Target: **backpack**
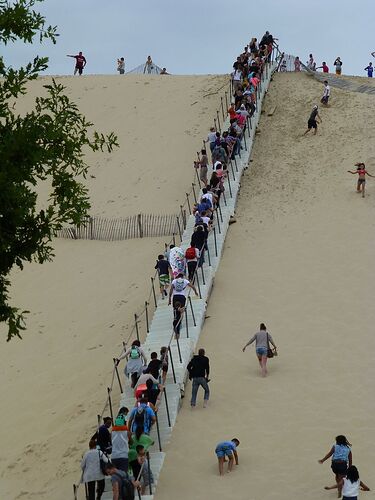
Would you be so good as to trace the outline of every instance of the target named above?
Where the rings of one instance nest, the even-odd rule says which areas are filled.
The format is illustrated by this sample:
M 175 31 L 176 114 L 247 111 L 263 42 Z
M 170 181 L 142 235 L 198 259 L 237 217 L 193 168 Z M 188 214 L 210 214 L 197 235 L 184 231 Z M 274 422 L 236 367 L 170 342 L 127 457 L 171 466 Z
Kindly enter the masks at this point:
M 194 247 L 190 247 L 186 250 L 185 254 L 185 258 L 189 260 L 195 259 L 196 257 L 196 251 Z
M 144 406 L 138 405 L 137 410 L 134 416 L 133 423 L 136 427 L 134 428 L 137 428 L 142 427 L 144 430 L 145 424 L 146 414 L 146 410 Z
M 135 496 L 134 489 L 134 487 L 127 473 L 125 478 L 124 476 L 115 473 L 114 476 L 115 476 L 120 479 L 119 484 L 120 496 L 120 500 L 134 500 Z
M 116 417 L 115 422 L 115 426 L 122 426 L 126 425 L 126 416 L 124 414 L 120 414 Z
M 130 358 L 132 359 L 136 359 L 140 358 L 140 354 L 139 350 L 137 346 L 132 346 L 131 349 L 130 354 Z

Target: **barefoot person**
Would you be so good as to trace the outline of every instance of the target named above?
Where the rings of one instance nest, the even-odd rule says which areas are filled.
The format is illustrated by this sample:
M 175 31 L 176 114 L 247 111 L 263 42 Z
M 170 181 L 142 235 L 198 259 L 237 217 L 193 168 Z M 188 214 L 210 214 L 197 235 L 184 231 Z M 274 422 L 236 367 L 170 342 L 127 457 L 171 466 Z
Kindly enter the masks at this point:
M 330 87 L 327 80 L 325 80 L 324 83 L 324 88 L 323 95 L 321 99 L 321 103 L 326 106 L 328 105 L 328 101 L 330 96 Z
M 267 364 L 269 344 L 273 345 L 275 352 L 277 349 L 271 335 L 267 331 L 265 323 L 260 323 L 260 331 L 255 334 L 243 348 L 243 352 L 245 352 L 247 346 L 256 341 L 256 353 L 259 363 L 261 370 L 262 375 L 264 378 L 267 374 Z
M 312 111 L 308 120 L 308 128 L 304 133 L 303 135 L 306 135 L 313 127 L 314 131 L 314 135 L 316 135 L 317 131 L 317 122 L 322 123 L 322 121 L 318 113 L 318 106 L 314 104 Z
M 359 494 L 359 490 L 366 491 L 370 491 L 370 488 L 359 479 L 359 474 L 356 466 L 353 465 L 348 468 L 347 473 L 345 478 L 341 479 L 339 483 L 329 487 L 327 486 L 323 489 L 328 490 L 335 489 L 340 486 L 342 493 L 342 500 L 357 500 Z
M 317 461 L 322 465 L 328 458 L 332 457 L 331 467 L 332 471 L 335 475 L 336 483 L 338 490 L 338 497 L 341 498 L 342 490 L 342 479 L 347 475 L 348 465 L 352 467 L 352 458 L 351 445 L 347 439 L 344 435 L 339 435 L 335 438 L 336 442 L 325 456 L 324 458 Z
M 362 197 L 364 198 L 365 197 L 365 193 L 366 175 L 370 176 L 371 177 L 375 177 L 375 176 L 368 173 L 363 162 L 359 162 L 354 165 L 357 166 L 357 170 L 353 172 L 353 171 L 348 170 L 347 172 L 353 174 L 353 175 L 358 174 L 357 189 L 357 193 L 362 192 Z
M 215 452 L 218 459 L 219 472 L 220 476 L 224 475 L 224 461 L 227 456 L 229 460 L 228 463 L 228 467 L 227 471 L 228 473 L 232 471 L 234 460 L 235 460 L 237 466 L 239 464 L 237 450 L 236 450 L 240 443 L 237 438 L 234 438 L 230 441 L 226 441 L 218 443 L 215 449 Z

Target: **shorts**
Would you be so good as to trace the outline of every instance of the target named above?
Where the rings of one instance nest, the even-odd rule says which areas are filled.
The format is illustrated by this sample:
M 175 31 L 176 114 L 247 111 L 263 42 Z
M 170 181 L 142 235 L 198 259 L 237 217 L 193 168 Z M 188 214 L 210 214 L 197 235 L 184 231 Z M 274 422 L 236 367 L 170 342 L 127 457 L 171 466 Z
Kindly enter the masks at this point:
M 358 179 L 358 185 L 365 184 L 366 183 L 366 179 Z
M 267 356 L 267 348 L 263 347 L 258 347 L 260 348 L 256 348 L 256 354 L 259 356 Z
M 215 450 L 215 452 L 218 458 L 222 458 L 226 456 L 231 457 L 233 452 L 233 451 L 231 448 L 227 447 L 217 447 Z
M 201 166 L 200 169 L 200 180 L 203 181 L 207 181 L 208 166 Z
M 336 68 L 336 73 L 337 75 L 341 75 L 341 70 L 342 72 L 341 68 Z
M 162 287 L 166 286 L 170 284 L 170 279 L 169 275 L 163 274 L 161 275 L 159 275 L 159 283 L 160 287 Z
M 331 468 L 334 474 L 345 476 L 347 472 L 347 463 L 343 461 L 334 461 L 336 460 L 332 461 Z
M 180 302 L 181 306 L 184 307 L 186 303 L 186 297 L 183 295 L 179 295 L 175 294 L 177 295 L 173 295 L 172 302 L 173 307 L 175 308 L 175 306 L 176 302 Z
M 78 70 L 79 75 L 82 75 L 83 69 L 83 67 L 77 66 L 76 65 L 75 70 Z
M 312 128 L 317 129 L 317 124 L 316 120 L 310 119 L 308 121 L 308 129 L 310 130 Z
M 321 99 L 321 103 L 326 104 L 328 103 L 329 97 L 330 96 L 323 96 Z

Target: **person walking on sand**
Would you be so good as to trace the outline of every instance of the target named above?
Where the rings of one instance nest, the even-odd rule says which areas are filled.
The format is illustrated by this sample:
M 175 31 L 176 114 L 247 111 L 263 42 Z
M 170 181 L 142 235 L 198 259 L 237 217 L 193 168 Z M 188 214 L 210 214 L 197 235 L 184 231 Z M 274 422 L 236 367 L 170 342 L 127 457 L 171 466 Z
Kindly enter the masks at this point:
M 81 76 L 85 67 L 87 62 L 81 51 L 80 51 L 78 55 L 67 55 L 67 57 L 75 58 L 77 60 L 76 61 L 74 72 L 74 76 L 78 72 L 80 76 Z
M 255 334 L 243 348 L 244 353 L 247 347 L 255 341 L 256 343 L 256 353 L 259 363 L 261 370 L 262 377 L 266 377 L 267 373 L 267 364 L 269 344 L 273 344 L 274 350 L 277 354 L 277 348 L 269 332 L 268 332 L 264 323 L 260 323 L 260 331 Z
M 325 80 L 324 83 L 324 88 L 323 95 L 321 99 L 321 103 L 326 106 L 328 105 L 328 101 L 330 96 L 330 87 L 327 80 Z
M 342 488 L 342 479 L 346 476 L 348 467 L 352 466 L 352 458 L 351 445 L 347 439 L 344 435 L 338 435 L 335 439 L 336 443 L 332 447 L 330 451 L 321 459 L 317 461 L 322 465 L 328 458 L 332 457 L 331 467 L 332 471 L 335 475 L 336 483 L 338 490 L 338 497 L 341 498 Z
M 367 76 L 370 78 L 374 77 L 373 76 L 374 67 L 373 66 L 371 61 L 368 66 L 363 70 L 367 71 Z
M 349 170 L 346 172 L 353 174 L 353 175 L 358 174 L 357 187 L 357 193 L 362 192 L 362 197 L 364 198 L 365 197 L 365 193 L 366 175 L 370 177 L 375 177 L 375 176 L 368 173 L 363 162 L 359 162 L 354 165 L 358 168 L 354 172 Z
M 342 64 L 343 64 L 340 58 L 341 57 L 337 57 L 334 62 L 335 69 L 336 75 L 341 75 L 342 69 Z
M 218 459 L 219 475 L 222 476 L 224 475 L 224 462 L 226 461 L 226 457 L 228 457 L 228 466 L 227 473 L 231 472 L 233 468 L 234 460 L 235 460 L 236 465 L 239 465 L 239 461 L 238 457 L 237 448 L 240 444 L 240 441 L 236 438 L 234 438 L 230 441 L 225 441 L 218 443 L 215 449 L 215 452 Z
M 153 66 L 153 62 L 151 57 L 150 54 L 147 58 L 144 68 L 144 75 L 147 71 L 148 74 L 152 74 L 151 73 L 154 67 Z
M 204 402 L 203 407 L 206 408 L 209 400 L 210 392 L 208 384 L 209 380 L 209 371 L 210 373 L 209 358 L 205 354 L 205 350 L 201 348 L 198 352 L 198 355 L 193 356 L 193 357 L 187 366 L 187 370 L 189 373 L 189 377 L 192 381 L 192 387 L 191 406 L 193 409 L 196 405 L 196 400 L 199 387 L 200 385 L 204 390 Z
M 317 122 L 322 123 L 321 117 L 320 116 L 318 112 L 318 106 L 314 104 L 312 111 L 308 120 L 308 127 L 306 131 L 305 131 L 303 135 L 305 135 L 312 129 L 314 129 L 314 135 L 316 135 L 317 131 Z
M 357 500 L 359 494 L 359 490 L 366 491 L 370 491 L 370 488 L 359 479 L 359 475 L 358 470 L 356 466 L 353 465 L 348 468 L 345 478 L 341 479 L 339 483 L 332 486 L 327 486 L 323 489 L 328 490 L 335 489 L 340 487 L 343 495 L 342 500 Z

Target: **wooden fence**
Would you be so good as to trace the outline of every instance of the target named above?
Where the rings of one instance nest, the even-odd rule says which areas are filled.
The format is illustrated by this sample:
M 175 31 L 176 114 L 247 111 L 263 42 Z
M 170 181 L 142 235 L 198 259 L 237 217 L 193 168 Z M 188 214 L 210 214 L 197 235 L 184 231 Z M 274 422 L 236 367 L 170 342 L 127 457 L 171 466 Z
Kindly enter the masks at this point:
M 139 214 L 130 217 L 122 218 L 113 218 L 89 217 L 86 223 L 80 226 L 74 226 L 63 228 L 56 233 L 56 237 L 75 239 L 84 239 L 110 241 L 116 241 L 136 238 L 166 236 L 178 233 L 185 224 L 180 215 L 170 214 L 165 215 L 143 214 Z M 182 216 L 186 217 L 185 212 Z

